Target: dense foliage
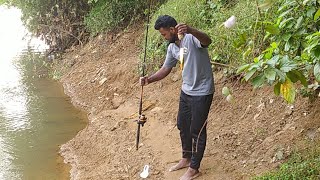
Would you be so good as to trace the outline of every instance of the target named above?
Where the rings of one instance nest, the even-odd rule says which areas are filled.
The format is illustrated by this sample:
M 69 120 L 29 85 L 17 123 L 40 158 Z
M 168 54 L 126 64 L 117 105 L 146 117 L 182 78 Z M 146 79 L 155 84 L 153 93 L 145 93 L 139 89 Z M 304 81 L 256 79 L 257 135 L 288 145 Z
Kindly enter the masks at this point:
M 117 30 L 122 29 L 126 26 L 131 22 L 140 18 L 143 17 L 144 11 L 147 7 L 147 1 L 143 0 L 100 0 L 93 3 L 93 7 L 85 19 L 85 23 L 88 29 L 92 35 L 96 35 L 96 34 L 104 31 L 108 31 L 112 30 L 117 29 Z
M 313 0 L 298 1 L 294 0 L 283 0 L 276 3 L 268 2 L 270 7 L 275 6 L 277 7 L 276 18 L 272 19 L 261 18 L 259 25 L 265 29 L 267 33 L 265 34 L 263 43 L 271 45 L 265 49 L 254 58 L 254 62 L 240 67 L 238 72 L 246 71 L 246 74 L 244 78 L 247 82 L 249 80 L 253 83 L 254 87 L 259 87 L 265 84 L 269 84 L 274 86 L 274 91 L 277 95 L 281 94 L 289 103 L 293 103 L 296 95 L 296 89 L 294 83 L 300 82 L 304 87 L 301 92 L 306 95 L 309 95 L 311 91 L 319 88 L 320 76 L 320 33 L 319 29 L 320 21 L 320 5 L 319 1 Z

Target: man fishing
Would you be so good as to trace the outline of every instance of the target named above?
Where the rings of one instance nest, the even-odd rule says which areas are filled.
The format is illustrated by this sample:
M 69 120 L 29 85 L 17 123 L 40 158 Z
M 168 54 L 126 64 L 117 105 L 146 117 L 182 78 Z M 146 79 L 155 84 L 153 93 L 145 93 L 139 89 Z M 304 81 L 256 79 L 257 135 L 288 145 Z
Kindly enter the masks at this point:
M 199 170 L 201 161 L 205 150 L 207 137 L 206 126 L 206 122 L 212 101 L 214 90 L 214 82 L 212 70 L 207 48 L 212 42 L 210 38 L 207 34 L 185 24 L 178 24 L 176 20 L 172 17 L 167 15 L 159 16 L 154 26 L 166 40 L 170 42 L 167 51 L 166 58 L 162 67 L 154 74 L 150 76 L 140 77 L 140 84 L 143 86 L 158 81 L 166 77 L 176 65 L 179 60 L 182 73 L 182 83 L 177 120 L 177 126 L 180 132 L 180 136 L 182 145 L 182 159 L 175 165 L 168 170 L 170 171 L 175 171 L 184 168 L 188 168 L 184 175 L 180 177 L 180 180 L 189 180 L 198 177 L 200 174 Z

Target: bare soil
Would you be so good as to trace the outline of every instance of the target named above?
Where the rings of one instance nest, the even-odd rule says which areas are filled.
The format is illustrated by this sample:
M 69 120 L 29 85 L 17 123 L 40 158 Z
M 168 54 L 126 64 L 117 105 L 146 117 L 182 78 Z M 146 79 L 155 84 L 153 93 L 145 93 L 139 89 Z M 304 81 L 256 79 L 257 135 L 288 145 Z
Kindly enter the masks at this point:
M 74 104 L 88 113 L 88 126 L 79 132 L 72 140 L 61 146 L 60 154 L 64 157 L 66 163 L 71 163 L 71 179 L 127 179 L 140 179 L 139 175 L 146 164 L 150 165 L 150 174 L 148 179 L 179 179 L 186 169 L 173 172 L 167 170 L 181 158 L 181 151 L 179 133 L 176 127 L 176 117 L 181 83 L 180 72 L 176 69 L 163 80 L 149 85 L 144 88 L 144 113 L 149 120 L 141 130 L 141 137 L 139 151 L 135 149 L 137 123 L 133 121 L 138 118 L 139 101 L 141 88 L 138 82 L 139 78 L 138 71 L 139 54 L 142 50 L 139 46 L 143 33 L 143 29 L 134 27 L 123 33 L 115 35 L 102 35 L 94 39 L 83 47 L 79 47 L 72 49 L 65 55 L 62 66 L 65 73 L 61 79 L 66 93 L 71 97 Z M 249 179 L 254 176 L 273 169 L 283 162 L 294 152 L 316 142 L 320 136 L 320 102 L 319 98 L 313 103 L 299 97 L 294 105 L 289 105 L 280 97 L 274 96 L 272 88 L 268 87 L 255 90 L 249 85 L 240 83 L 236 80 L 227 79 L 221 72 L 216 72 L 215 77 L 216 91 L 208 120 L 208 140 L 205 155 L 200 169 L 202 176 L 196 179 Z M 227 102 L 220 91 L 225 85 L 232 89 L 235 100 L 232 104 Z

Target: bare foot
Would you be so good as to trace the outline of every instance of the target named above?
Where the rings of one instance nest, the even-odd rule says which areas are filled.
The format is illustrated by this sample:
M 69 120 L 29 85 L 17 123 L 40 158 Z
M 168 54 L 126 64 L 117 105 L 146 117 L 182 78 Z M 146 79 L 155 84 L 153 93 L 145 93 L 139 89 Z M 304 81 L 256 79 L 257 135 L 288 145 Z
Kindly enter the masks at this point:
M 189 167 L 190 165 L 190 159 L 186 158 L 182 158 L 176 165 L 172 166 L 169 170 L 170 172 L 185 168 Z
M 193 169 L 189 167 L 188 169 L 182 177 L 180 177 L 180 180 L 190 180 L 194 179 L 202 174 L 198 171 L 200 170 Z

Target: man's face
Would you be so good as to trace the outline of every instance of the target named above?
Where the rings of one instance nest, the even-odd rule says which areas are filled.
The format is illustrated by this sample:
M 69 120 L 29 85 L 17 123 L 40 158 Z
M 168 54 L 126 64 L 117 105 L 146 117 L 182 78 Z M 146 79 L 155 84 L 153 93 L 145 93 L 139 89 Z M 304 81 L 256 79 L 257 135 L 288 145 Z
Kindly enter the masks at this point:
M 160 28 L 159 31 L 162 36 L 168 41 L 171 43 L 174 43 L 177 39 L 178 41 L 178 39 L 175 28 L 171 27 L 169 28 Z

